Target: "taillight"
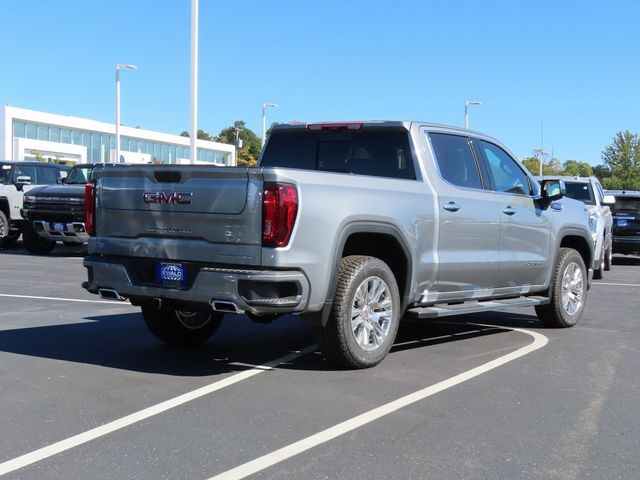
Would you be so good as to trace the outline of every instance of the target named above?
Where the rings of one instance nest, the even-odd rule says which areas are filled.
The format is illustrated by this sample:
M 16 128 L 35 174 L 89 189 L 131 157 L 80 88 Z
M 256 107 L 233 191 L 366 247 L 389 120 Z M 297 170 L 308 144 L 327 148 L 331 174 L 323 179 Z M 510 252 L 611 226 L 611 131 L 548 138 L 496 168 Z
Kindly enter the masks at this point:
M 262 244 L 266 246 L 281 247 L 288 245 L 295 223 L 298 205 L 298 197 L 296 187 L 292 185 L 279 183 L 265 183 L 264 189 L 263 204 Z
M 85 228 L 86 232 L 90 235 L 95 235 L 95 185 L 89 182 L 85 185 L 84 208 L 84 218 Z

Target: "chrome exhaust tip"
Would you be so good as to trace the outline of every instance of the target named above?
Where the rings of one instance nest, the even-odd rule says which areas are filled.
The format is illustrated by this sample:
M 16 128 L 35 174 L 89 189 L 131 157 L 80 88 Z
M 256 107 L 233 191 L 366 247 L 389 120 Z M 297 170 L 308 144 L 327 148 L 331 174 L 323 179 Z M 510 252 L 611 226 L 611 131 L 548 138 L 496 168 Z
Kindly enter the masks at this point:
M 120 295 L 119 294 L 116 290 L 110 289 L 98 289 L 98 293 L 101 299 L 123 301 L 127 300 L 127 298 Z
M 217 312 L 226 313 L 230 313 L 242 314 L 246 313 L 233 302 L 212 300 L 210 303 L 213 310 Z

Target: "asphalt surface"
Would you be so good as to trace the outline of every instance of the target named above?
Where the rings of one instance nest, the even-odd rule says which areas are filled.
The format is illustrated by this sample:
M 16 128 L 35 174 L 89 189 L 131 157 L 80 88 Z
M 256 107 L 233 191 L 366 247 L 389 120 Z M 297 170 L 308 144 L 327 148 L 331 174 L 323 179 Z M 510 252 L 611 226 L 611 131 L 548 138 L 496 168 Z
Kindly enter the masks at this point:
M 78 286 L 85 277 L 81 249 L 58 246 L 51 256 L 30 256 L 18 247 L 0 252 L 0 477 L 11 479 L 203 479 L 218 478 L 303 479 L 637 479 L 640 461 L 640 314 L 640 257 L 614 257 L 614 268 L 592 286 L 581 322 L 570 330 L 543 329 L 531 309 L 460 316 L 441 322 L 404 322 L 391 354 L 376 368 L 359 371 L 338 371 L 314 350 L 313 332 L 290 315 L 269 325 L 254 324 L 243 316 L 229 315 L 216 335 L 200 349 L 171 348 L 158 342 L 146 329 L 138 309 L 126 303 L 101 301 Z

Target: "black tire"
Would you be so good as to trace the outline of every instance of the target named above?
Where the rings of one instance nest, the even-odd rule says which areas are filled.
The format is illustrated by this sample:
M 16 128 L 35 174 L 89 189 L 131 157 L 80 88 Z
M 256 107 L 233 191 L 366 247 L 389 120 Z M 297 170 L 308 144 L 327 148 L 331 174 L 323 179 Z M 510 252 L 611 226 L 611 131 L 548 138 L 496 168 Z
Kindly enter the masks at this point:
M 0 211 L 0 248 L 6 248 L 14 244 L 17 239 L 20 235 L 11 234 L 9 221 L 3 211 Z
M 326 358 L 342 367 L 357 369 L 371 367 L 381 362 L 389 352 L 395 340 L 400 319 L 402 315 L 399 291 L 395 277 L 387 264 L 377 258 L 365 256 L 349 256 L 342 259 L 339 269 L 336 290 L 331 312 L 326 326 L 316 330 L 318 344 Z M 362 302 L 355 297 L 358 292 L 367 296 L 361 300 L 367 304 L 361 308 L 360 323 L 356 327 L 357 335 L 352 326 L 352 315 L 356 305 Z M 377 301 L 369 297 L 371 287 L 378 289 Z M 363 346 L 358 343 L 369 344 Z
M 198 345 L 206 341 L 216 332 L 222 321 L 224 314 L 218 312 L 194 311 L 188 311 L 171 308 L 158 309 L 151 305 L 142 305 L 142 312 L 145 323 L 151 333 L 160 340 L 167 343 L 177 345 Z
M 604 269 L 605 271 L 609 271 L 611 270 L 612 262 L 612 248 L 613 247 L 609 246 L 605 253 L 605 260 Z
M 46 239 L 40 236 L 36 233 L 31 225 L 27 223 L 22 231 L 24 247 L 32 254 L 49 254 L 54 248 L 57 242 Z
M 580 319 L 586 302 L 588 281 L 586 268 L 583 259 L 576 250 L 562 247 L 559 252 L 551 281 L 550 292 L 550 303 L 546 305 L 536 306 L 535 310 L 540 321 L 547 327 L 560 328 L 566 328 L 574 326 Z M 566 307 L 563 301 L 563 295 L 568 302 Z M 573 300 L 578 301 L 577 306 Z

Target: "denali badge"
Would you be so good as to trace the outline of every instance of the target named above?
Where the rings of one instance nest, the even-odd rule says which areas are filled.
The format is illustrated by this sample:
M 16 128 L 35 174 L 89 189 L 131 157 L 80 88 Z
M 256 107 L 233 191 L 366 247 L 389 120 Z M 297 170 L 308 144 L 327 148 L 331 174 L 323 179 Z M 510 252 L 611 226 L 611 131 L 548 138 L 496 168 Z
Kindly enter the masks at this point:
M 193 192 L 143 192 L 143 200 L 145 203 L 166 204 L 192 204 Z

